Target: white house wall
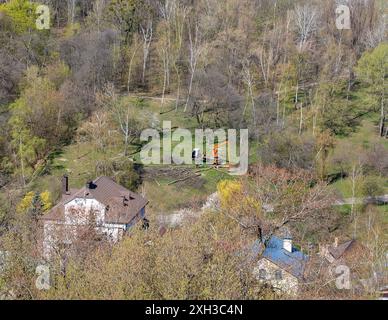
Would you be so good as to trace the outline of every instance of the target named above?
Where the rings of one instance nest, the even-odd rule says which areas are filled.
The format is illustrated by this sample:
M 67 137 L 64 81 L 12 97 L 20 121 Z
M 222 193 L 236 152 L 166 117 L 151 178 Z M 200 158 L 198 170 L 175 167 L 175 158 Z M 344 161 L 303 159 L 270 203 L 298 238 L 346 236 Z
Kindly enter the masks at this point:
M 43 229 L 44 230 L 43 251 L 43 256 L 47 259 L 49 259 L 53 251 L 59 243 L 65 244 L 69 244 L 73 243 L 77 236 L 77 225 L 71 225 L 62 223 L 64 222 L 50 221 L 45 221 Z
M 59 243 L 72 244 L 76 240 L 77 234 L 77 228 L 83 224 L 72 224 L 72 225 L 58 221 L 44 221 L 44 228 L 43 254 L 46 259 L 50 259 L 54 249 Z M 122 237 L 126 229 L 126 224 L 105 224 L 105 223 L 95 228 L 96 232 L 105 234 L 108 238 L 108 239 L 114 243 L 118 242 Z
M 145 207 L 140 211 L 138 216 L 133 219 L 129 224 L 121 224 L 105 223 L 105 206 L 96 200 L 92 199 L 76 198 L 65 205 L 65 221 L 45 221 L 43 227 L 44 231 L 43 250 L 43 254 L 46 259 L 50 259 L 52 253 L 58 243 L 69 244 L 73 243 L 77 236 L 77 227 L 87 225 L 90 221 L 90 213 L 93 212 L 96 216 L 96 225 L 95 230 L 100 233 L 107 235 L 108 239 L 114 243 L 118 242 L 122 237 L 125 231 L 130 228 L 142 218 L 145 216 Z
M 89 221 L 89 214 L 92 212 L 96 213 L 96 223 L 101 225 L 104 221 L 105 211 L 105 206 L 96 200 L 94 199 L 76 198 L 70 202 L 65 205 L 65 222 L 68 224 L 78 224 L 76 225 L 87 224 Z M 81 214 L 75 214 L 78 210 Z M 86 212 L 88 214 L 82 214 Z
M 126 232 L 126 225 L 124 224 L 108 224 L 104 223 L 101 228 L 97 228 L 98 230 L 99 231 L 107 235 L 111 241 L 115 243 L 120 240 L 124 232 L 125 230 Z

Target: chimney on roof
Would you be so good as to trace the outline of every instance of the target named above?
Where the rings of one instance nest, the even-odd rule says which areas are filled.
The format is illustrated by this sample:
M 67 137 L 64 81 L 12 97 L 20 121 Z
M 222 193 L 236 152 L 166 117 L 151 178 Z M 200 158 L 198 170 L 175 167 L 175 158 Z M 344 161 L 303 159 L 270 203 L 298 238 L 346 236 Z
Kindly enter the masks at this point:
M 287 251 L 288 252 L 292 253 L 292 238 L 289 236 L 283 238 L 283 249 Z
M 258 239 L 260 242 L 260 244 L 263 240 L 262 228 L 259 226 L 257 226 L 258 230 L 257 228 L 257 235 Z
M 319 243 L 318 246 L 319 250 L 318 251 L 320 252 L 318 252 L 320 256 L 324 257 L 326 255 L 328 248 L 327 250 L 327 246 L 321 243 Z
M 90 195 L 90 190 L 93 189 L 94 183 L 93 185 L 93 181 L 88 181 L 85 186 L 84 197 L 86 197 Z
M 128 198 L 126 196 L 122 196 L 123 200 L 123 206 L 128 206 Z
M 62 194 L 64 194 L 68 195 L 69 193 L 69 180 L 67 175 L 63 175 L 62 180 Z

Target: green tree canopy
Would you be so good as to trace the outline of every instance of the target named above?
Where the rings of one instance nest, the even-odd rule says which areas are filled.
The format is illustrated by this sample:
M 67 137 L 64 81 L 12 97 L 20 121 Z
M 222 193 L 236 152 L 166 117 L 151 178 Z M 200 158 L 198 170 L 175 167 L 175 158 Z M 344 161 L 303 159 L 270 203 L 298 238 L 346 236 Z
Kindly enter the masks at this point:
M 380 123 L 379 127 L 380 135 L 383 137 L 385 129 L 385 119 L 386 115 L 385 106 L 385 101 L 388 94 L 387 77 L 388 79 L 388 43 L 382 43 L 372 51 L 369 52 L 365 52 L 358 62 L 356 69 L 355 69 L 358 77 L 365 89 L 365 99 L 370 106 L 377 109 L 380 109 Z
M 36 28 L 36 23 L 37 16 L 35 12 L 38 5 L 27 0 L 11 0 L 8 2 L 0 5 L 0 12 L 2 12 L 11 19 L 12 23 L 12 28 L 15 33 L 21 34 L 29 30 L 32 30 Z

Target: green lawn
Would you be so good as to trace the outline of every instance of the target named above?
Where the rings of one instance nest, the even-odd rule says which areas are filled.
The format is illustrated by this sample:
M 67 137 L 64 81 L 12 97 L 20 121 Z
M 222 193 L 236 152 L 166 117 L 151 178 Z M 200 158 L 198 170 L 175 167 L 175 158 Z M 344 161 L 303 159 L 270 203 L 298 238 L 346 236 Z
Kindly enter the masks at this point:
M 70 178 L 70 187 L 79 188 L 88 180 L 96 176 L 95 168 L 98 161 L 118 158 L 122 156 L 123 149 L 122 140 L 117 140 L 103 152 L 97 150 L 87 142 L 76 142 L 51 155 L 51 161 L 44 175 L 34 180 L 30 189 L 40 191 L 58 189 L 58 182 L 63 174 L 67 173 Z M 155 209 L 170 210 L 179 208 L 208 195 L 216 191 L 217 183 L 221 180 L 234 178 L 227 174 L 227 169 L 211 170 L 203 170 L 197 180 L 168 185 L 178 178 L 173 174 L 169 177 L 159 177 L 155 179 L 146 179 L 144 186 L 151 202 L 155 203 Z M 155 122 L 155 126 L 160 128 L 163 121 L 171 121 L 173 129 L 179 127 L 188 129 L 193 133 L 197 125 L 195 118 L 183 112 L 182 108 L 175 112 L 174 103 L 166 103 L 162 109 L 160 102 L 124 97 L 128 102 L 136 105 L 136 114 L 139 119 L 147 118 Z M 329 161 L 345 152 L 352 157 L 357 157 L 360 151 L 366 149 L 377 139 L 373 119 L 363 120 L 363 125 L 351 136 L 339 139 Z M 351 197 L 351 183 L 350 178 L 337 180 L 332 186 L 341 193 L 344 198 Z M 253 163 L 257 161 L 259 145 L 255 143 L 250 143 L 249 162 Z M 139 153 L 135 152 L 140 149 L 138 145 L 134 145 L 129 148 L 131 158 L 136 162 L 140 162 Z M 193 165 L 189 166 L 165 165 L 150 165 L 150 168 L 162 168 L 170 166 L 178 168 L 187 167 L 193 171 L 198 170 Z M 381 184 L 388 194 L 388 181 L 381 177 Z M 194 133 L 191 141 L 187 139 L 186 148 L 191 149 L 194 144 Z M 333 173 L 339 169 L 333 166 L 328 169 Z M 176 145 L 181 142 L 172 142 L 172 150 Z M 161 152 L 163 152 L 163 141 Z M 388 148 L 388 141 L 385 142 Z M 146 171 L 148 166 L 144 166 Z
M 363 120 L 361 125 L 356 132 L 347 137 L 340 138 L 337 142 L 333 152 L 329 157 L 328 162 L 330 165 L 328 169 L 329 174 L 334 174 L 340 171 L 340 166 L 335 164 L 335 159 L 340 159 L 343 157 L 350 161 L 357 163 L 361 153 L 365 153 L 375 142 L 383 143 L 388 150 L 388 140 L 379 138 L 377 135 L 377 117 L 370 117 Z M 347 198 L 352 196 L 352 183 L 349 177 L 348 178 L 340 179 L 333 183 L 332 186 L 341 193 L 343 197 Z M 384 194 L 388 194 L 388 180 L 382 176 L 381 178 L 377 178 L 380 182 L 381 187 L 385 190 Z M 361 196 L 359 189 L 356 193 L 357 196 Z
M 352 183 L 351 178 L 343 178 L 345 179 L 340 179 L 335 182 L 331 185 L 335 190 L 339 191 L 341 195 L 345 198 L 349 198 L 352 197 Z M 374 177 L 379 183 L 383 190 L 382 194 L 388 194 L 388 179 L 384 177 Z M 362 181 L 360 181 L 356 183 L 356 191 L 355 193 L 356 197 L 360 197 L 364 196 L 362 193 Z
M 185 167 L 195 175 L 196 171 L 201 170 L 201 175 L 185 182 L 181 182 L 169 185 L 170 183 L 180 178 L 173 170 L 171 176 L 167 176 L 152 178 L 145 176 L 143 186 L 140 191 L 144 191 L 150 202 L 151 211 L 164 213 L 187 206 L 200 201 L 204 201 L 208 195 L 216 191 L 217 184 L 220 180 L 233 178 L 228 174 L 226 169 L 212 169 L 208 165 L 198 169 L 193 165 L 161 165 L 144 166 L 144 170 L 171 167 L 180 170 Z M 69 177 L 70 188 L 81 188 L 87 180 L 95 178 L 96 174 L 95 168 L 99 161 L 106 160 L 111 160 L 122 157 L 123 145 L 122 140 L 117 140 L 109 147 L 102 151 L 98 151 L 89 142 L 76 142 L 63 148 L 59 151 L 52 154 L 44 174 L 36 178 L 30 186 L 30 189 L 38 191 L 49 190 L 54 194 L 54 198 L 59 197 L 60 179 L 63 174 L 67 173 Z M 172 121 L 172 127 L 188 128 L 192 131 L 195 127 L 195 122 L 192 118 L 180 111 L 174 111 L 159 115 L 162 110 L 169 110 L 170 106 L 166 106 L 161 110 L 159 103 L 146 101 L 135 101 L 131 98 L 123 98 L 137 105 L 138 118 L 152 117 L 155 122 L 161 125 L 161 120 Z M 140 162 L 139 153 L 135 153 L 139 146 L 133 144 L 129 149 L 130 157 L 136 162 Z M 189 139 L 186 147 L 191 151 L 192 146 Z M 180 142 L 172 142 L 172 150 L 176 145 Z

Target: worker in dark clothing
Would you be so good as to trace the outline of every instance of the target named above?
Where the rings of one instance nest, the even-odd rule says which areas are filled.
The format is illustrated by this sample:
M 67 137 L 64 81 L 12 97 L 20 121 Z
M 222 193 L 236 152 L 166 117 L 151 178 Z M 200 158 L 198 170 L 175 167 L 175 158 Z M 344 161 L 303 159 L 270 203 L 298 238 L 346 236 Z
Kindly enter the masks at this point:
M 197 148 L 193 150 L 192 153 L 192 160 L 195 164 L 195 167 L 199 167 L 199 161 L 196 160 L 199 159 L 200 159 L 200 149 Z

